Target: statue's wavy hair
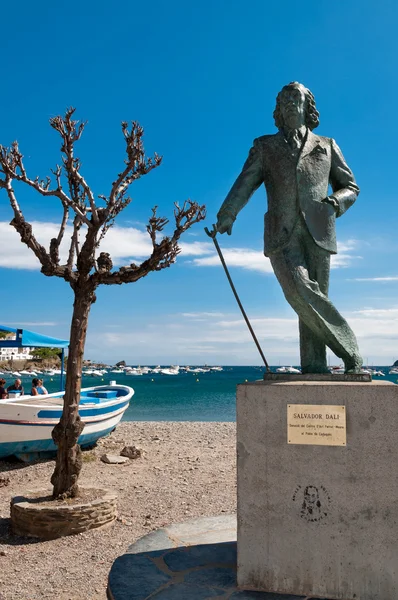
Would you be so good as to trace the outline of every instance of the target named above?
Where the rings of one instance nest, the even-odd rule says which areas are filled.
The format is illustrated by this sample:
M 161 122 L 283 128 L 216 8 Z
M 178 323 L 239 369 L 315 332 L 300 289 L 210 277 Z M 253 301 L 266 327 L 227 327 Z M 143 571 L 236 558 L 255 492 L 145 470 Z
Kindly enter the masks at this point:
M 273 115 L 276 127 L 280 130 L 284 125 L 283 118 L 280 106 L 281 104 L 281 97 L 284 90 L 294 86 L 300 86 L 303 90 L 306 98 L 305 115 L 305 124 L 311 131 L 319 125 L 319 113 L 316 108 L 315 99 L 311 91 L 307 88 L 298 82 L 292 82 L 285 86 L 284 86 L 277 96 L 276 101 L 276 106 Z

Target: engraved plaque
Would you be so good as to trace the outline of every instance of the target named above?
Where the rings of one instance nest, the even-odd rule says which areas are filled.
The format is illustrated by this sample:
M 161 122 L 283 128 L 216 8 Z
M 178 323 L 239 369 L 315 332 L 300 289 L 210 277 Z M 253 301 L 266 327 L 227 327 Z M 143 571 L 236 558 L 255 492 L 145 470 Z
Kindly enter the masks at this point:
M 287 415 L 287 438 L 288 444 L 322 445 L 333 446 L 346 446 L 346 413 L 345 406 L 333 405 L 310 405 L 288 404 Z

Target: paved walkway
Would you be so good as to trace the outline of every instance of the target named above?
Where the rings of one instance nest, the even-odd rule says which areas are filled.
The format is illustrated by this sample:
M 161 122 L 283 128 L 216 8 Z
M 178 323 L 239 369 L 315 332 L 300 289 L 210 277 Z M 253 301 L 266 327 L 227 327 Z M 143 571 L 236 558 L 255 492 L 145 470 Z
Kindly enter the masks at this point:
M 261 592 L 238 591 L 236 587 L 236 515 L 219 517 L 200 518 L 158 530 L 142 538 L 130 547 L 127 552 L 115 561 L 110 572 L 108 586 L 108 600 L 114 600 L 301 600 L 322 600 L 317 598 Z

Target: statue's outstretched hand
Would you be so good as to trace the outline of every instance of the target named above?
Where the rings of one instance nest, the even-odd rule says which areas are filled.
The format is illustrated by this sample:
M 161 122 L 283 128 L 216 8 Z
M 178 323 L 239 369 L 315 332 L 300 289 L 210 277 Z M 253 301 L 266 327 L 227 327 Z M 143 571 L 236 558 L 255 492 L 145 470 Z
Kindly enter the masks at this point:
M 219 215 L 218 218 L 216 226 L 217 231 L 221 234 L 225 233 L 226 231 L 230 236 L 231 234 L 233 225 L 235 218 L 228 214 L 223 214 L 225 215 Z

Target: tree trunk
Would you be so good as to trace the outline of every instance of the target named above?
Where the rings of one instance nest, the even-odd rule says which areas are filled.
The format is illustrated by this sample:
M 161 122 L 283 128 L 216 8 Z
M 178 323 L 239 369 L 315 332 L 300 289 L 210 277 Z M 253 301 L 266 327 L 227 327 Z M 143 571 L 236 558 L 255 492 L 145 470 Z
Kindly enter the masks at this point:
M 84 426 L 79 416 L 78 411 L 80 398 L 82 366 L 90 306 L 95 300 L 94 291 L 90 289 L 75 289 L 75 297 L 70 336 L 70 342 L 68 354 L 65 393 L 64 398 L 63 413 L 60 421 L 53 430 L 52 437 L 58 448 L 55 469 L 50 481 L 53 485 L 53 498 L 77 497 L 79 488 L 77 482 L 82 466 L 81 451 L 77 441 L 83 430 Z

